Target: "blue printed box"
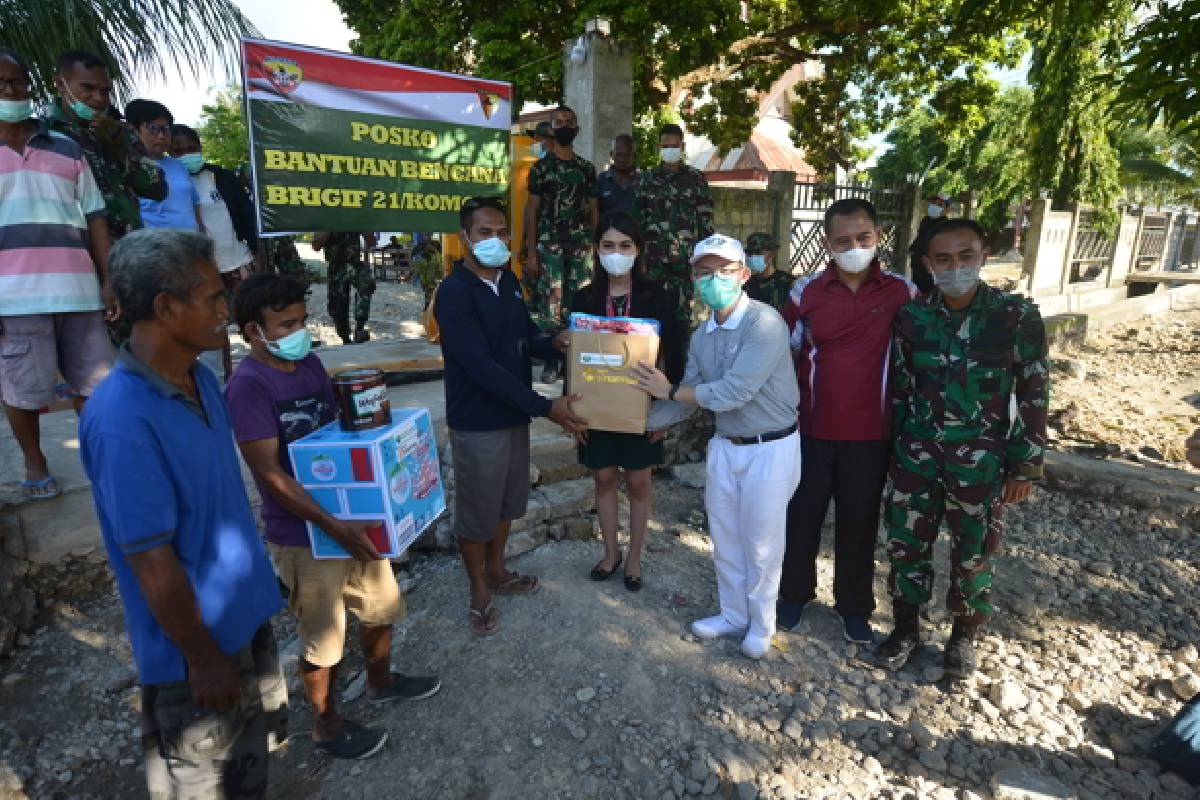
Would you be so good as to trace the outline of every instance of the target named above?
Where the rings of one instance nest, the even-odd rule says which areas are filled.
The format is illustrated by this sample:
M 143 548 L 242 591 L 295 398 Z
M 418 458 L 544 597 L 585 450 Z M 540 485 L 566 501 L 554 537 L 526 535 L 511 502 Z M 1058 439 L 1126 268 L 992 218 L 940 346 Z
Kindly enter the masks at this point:
M 323 509 L 339 519 L 374 521 L 380 523 L 368 533 L 381 555 L 391 558 L 401 555 L 445 509 L 445 494 L 441 479 L 436 441 L 427 409 L 393 409 L 391 423 L 379 428 L 360 431 L 344 431 L 336 421 L 289 445 L 289 452 L 296 479 Z M 320 527 L 307 523 L 314 558 L 349 558 L 349 553 Z

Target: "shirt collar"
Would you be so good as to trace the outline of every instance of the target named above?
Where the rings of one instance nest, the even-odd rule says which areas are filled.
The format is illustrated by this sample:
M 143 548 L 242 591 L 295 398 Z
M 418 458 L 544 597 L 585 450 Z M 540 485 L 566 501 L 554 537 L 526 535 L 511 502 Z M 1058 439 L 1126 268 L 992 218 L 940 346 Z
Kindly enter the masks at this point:
M 118 362 L 128 371 L 140 377 L 165 398 L 182 400 L 189 409 L 207 422 L 207 415 L 201 405 L 193 398 L 177 386 L 169 382 L 147 364 L 133 354 L 129 348 L 129 343 L 125 342 L 121 347 L 118 354 Z M 192 373 L 195 378 L 195 370 L 193 366 Z M 197 380 L 197 389 L 199 392 L 199 381 Z
M 719 328 L 725 330 L 734 330 L 738 328 L 749 307 L 749 296 L 743 291 L 733 311 L 727 320 L 722 324 L 717 323 L 715 313 L 710 314 L 705 330 L 706 333 L 711 333 Z

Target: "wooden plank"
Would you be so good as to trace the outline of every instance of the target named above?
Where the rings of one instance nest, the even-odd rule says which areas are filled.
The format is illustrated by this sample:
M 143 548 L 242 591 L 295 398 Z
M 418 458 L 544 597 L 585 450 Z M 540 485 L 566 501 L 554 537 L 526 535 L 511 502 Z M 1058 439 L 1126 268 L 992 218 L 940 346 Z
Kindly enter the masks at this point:
M 1200 272 L 1163 272 L 1129 272 L 1125 278 L 1126 282 L 1161 283 L 1200 284 Z
M 414 372 L 441 371 L 444 366 L 440 346 L 421 340 L 382 340 L 353 345 L 343 345 L 319 348 L 315 351 L 330 374 L 347 370 L 371 368 L 387 372 Z

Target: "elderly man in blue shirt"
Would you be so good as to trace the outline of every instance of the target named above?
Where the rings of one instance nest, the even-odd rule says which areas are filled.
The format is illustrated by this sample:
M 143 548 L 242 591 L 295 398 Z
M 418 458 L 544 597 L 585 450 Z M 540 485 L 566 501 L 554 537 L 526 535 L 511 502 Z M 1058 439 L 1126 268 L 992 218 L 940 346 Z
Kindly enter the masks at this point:
M 263 797 L 266 791 L 268 754 L 273 740 L 281 741 L 286 718 L 286 691 L 269 619 L 282 605 L 275 577 L 251 512 L 223 396 L 213 373 L 195 362 L 200 352 L 225 345 L 228 313 L 225 290 L 214 262 L 212 241 L 197 232 L 149 228 L 126 235 L 110 252 L 111 279 L 122 309 L 132 323 L 132 336 L 120 351 L 117 365 L 97 389 L 81 417 L 81 457 L 92 485 L 102 535 L 124 607 L 127 628 L 142 688 L 142 739 L 151 797 Z

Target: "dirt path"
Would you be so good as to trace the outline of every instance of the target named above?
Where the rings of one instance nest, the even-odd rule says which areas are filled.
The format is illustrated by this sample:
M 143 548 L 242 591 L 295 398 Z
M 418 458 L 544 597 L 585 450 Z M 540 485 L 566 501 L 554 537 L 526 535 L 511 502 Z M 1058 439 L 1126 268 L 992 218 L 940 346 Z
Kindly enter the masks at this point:
M 1140 756 L 1151 732 L 1180 707 L 1179 693 L 1200 679 L 1193 594 L 1200 577 L 1200 538 L 1170 518 L 1052 494 L 1013 512 L 998 581 L 999 618 L 982 643 L 983 671 L 970 685 L 948 692 L 939 685 L 938 646 L 900 675 L 889 675 L 858 659 L 828 606 L 814 607 L 800 632 L 778 636 L 771 657 L 757 664 L 739 656 L 735 642 L 699 643 L 686 634 L 686 622 L 715 608 L 715 589 L 699 490 L 665 479 L 657 481 L 660 521 L 644 561 L 645 591 L 630 595 L 617 578 L 598 585 L 585 577 L 598 555 L 598 542 L 549 543 L 517 559 L 518 569 L 541 575 L 545 589 L 536 597 L 502 599 L 502 633 L 488 640 L 472 637 L 465 623 L 465 578 L 457 560 L 447 554 L 415 559 L 410 566 L 409 618 L 400 628 L 394 652 L 399 669 L 438 672 L 445 687 L 431 700 L 379 711 L 356 699 L 345 706 L 349 713 L 390 730 L 393 740 L 381 756 L 362 763 L 331 763 L 314 757 L 306 735 L 307 711 L 293 693 L 292 740 L 275 758 L 271 798 L 467 799 L 733 797 L 975 798 L 991 796 L 993 785 L 1034 775 L 1086 797 L 1193 797 L 1193 791 Z M 127 684 L 129 659 L 116 598 L 109 594 L 85 607 L 62 606 L 3 669 L 0 681 L 0 788 L 0 797 L 103 798 L 140 796 L 141 774 L 136 749 L 136 689 Z M 276 629 L 292 670 L 297 641 L 286 613 Z M 948 626 L 943 611 L 933 608 L 928 638 L 939 646 Z M 343 691 L 357 694 L 358 657 L 352 654 L 342 675 Z M 889 624 L 881 582 L 879 629 Z M 823 585 L 830 584 L 828 552 L 820 562 Z

